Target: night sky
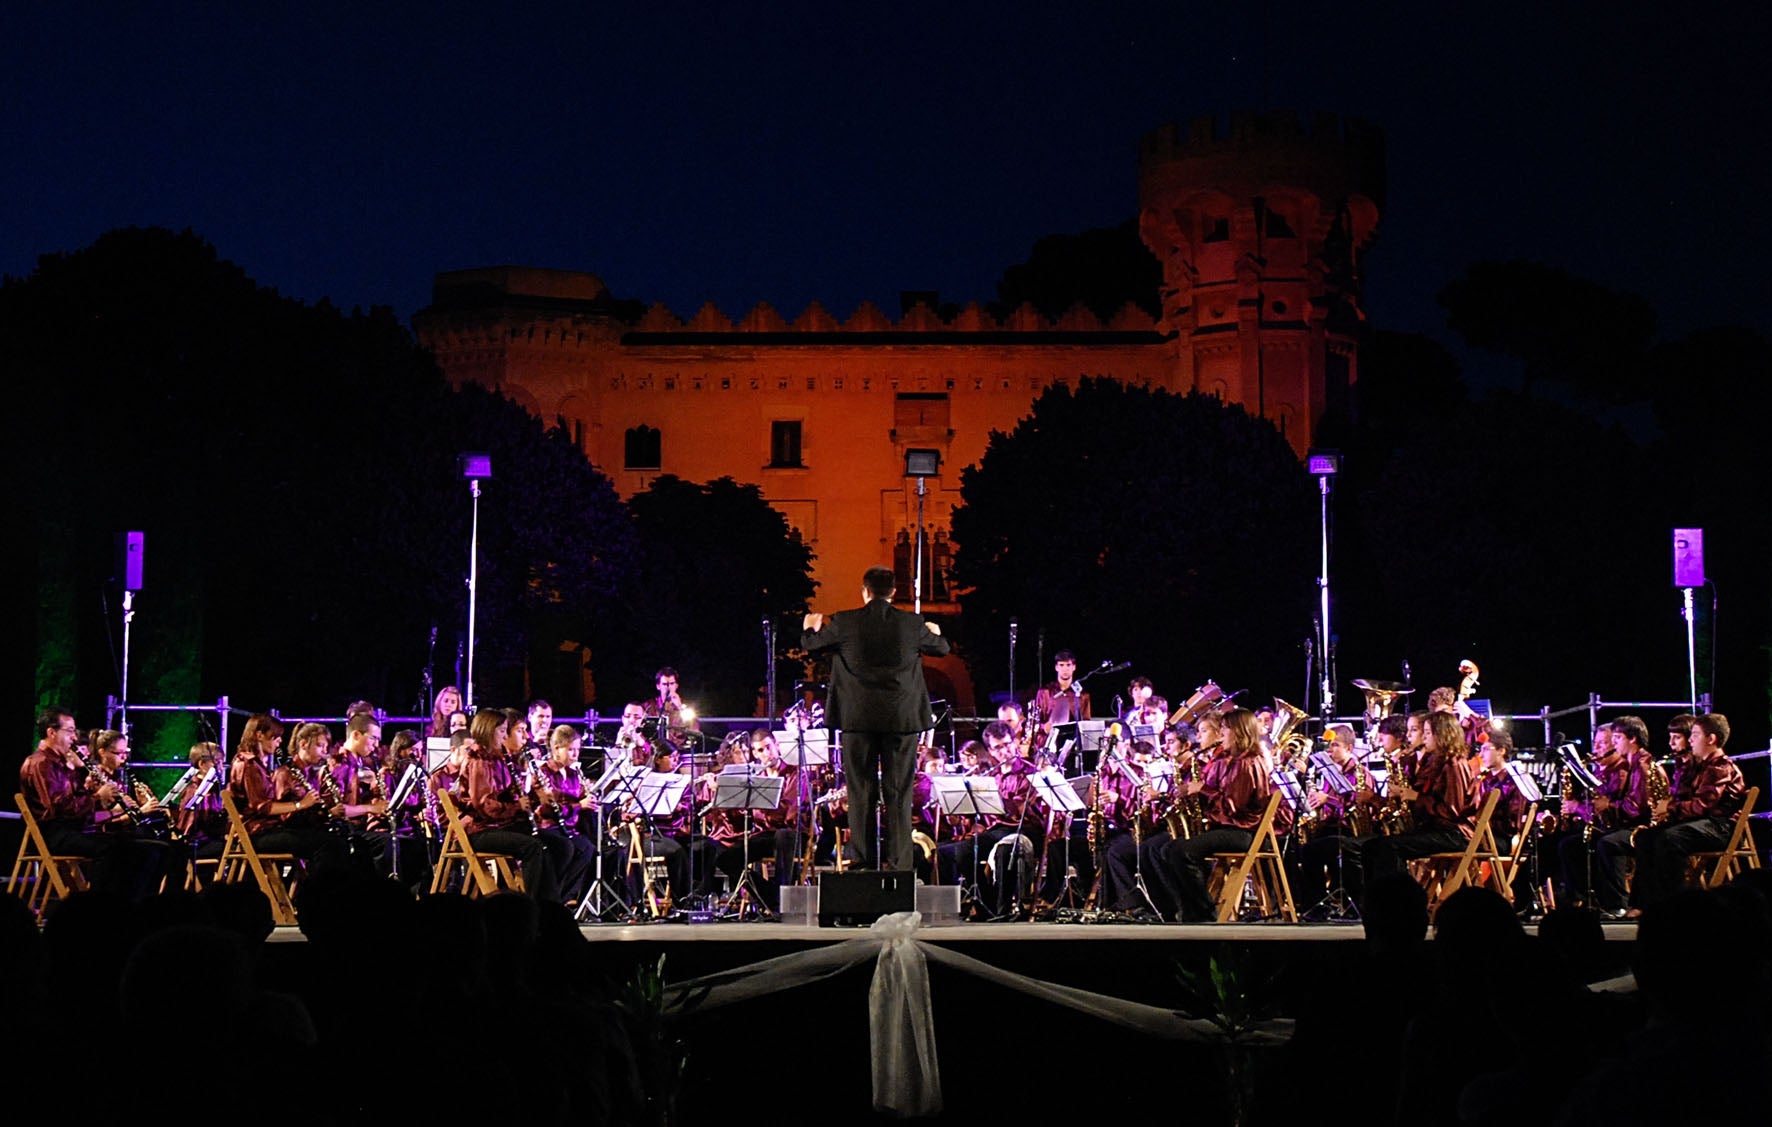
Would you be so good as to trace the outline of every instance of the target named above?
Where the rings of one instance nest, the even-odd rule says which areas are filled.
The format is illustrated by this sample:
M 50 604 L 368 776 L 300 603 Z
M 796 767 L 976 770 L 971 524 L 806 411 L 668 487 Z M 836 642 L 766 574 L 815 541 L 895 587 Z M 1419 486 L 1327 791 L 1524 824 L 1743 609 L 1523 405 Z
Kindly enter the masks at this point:
M 259 282 L 301 299 L 390 306 L 404 319 L 427 303 L 435 271 L 508 263 L 594 271 L 621 297 L 664 302 L 685 319 L 709 299 L 735 319 L 761 300 L 793 318 L 814 298 L 841 319 L 866 298 L 896 317 L 901 289 L 938 289 L 946 300 L 993 300 L 995 279 L 1041 236 L 1113 225 L 1136 214 L 1136 140 L 1162 122 L 1264 107 L 1359 114 L 1387 130 L 1390 198 L 1369 268 L 1368 310 L 1379 326 L 1448 338 L 1434 294 L 1475 258 L 1531 257 L 1649 298 L 1667 336 L 1730 321 L 1772 333 L 1766 254 L 1768 38 L 1745 29 L 1757 5 L 1442 4 L 946 3 L 600 4 L 305 3 L 295 5 L 11 3 L 0 17 L 0 273 L 28 274 L 40 254 L 81 248 L 113 226 L 192 227 Z

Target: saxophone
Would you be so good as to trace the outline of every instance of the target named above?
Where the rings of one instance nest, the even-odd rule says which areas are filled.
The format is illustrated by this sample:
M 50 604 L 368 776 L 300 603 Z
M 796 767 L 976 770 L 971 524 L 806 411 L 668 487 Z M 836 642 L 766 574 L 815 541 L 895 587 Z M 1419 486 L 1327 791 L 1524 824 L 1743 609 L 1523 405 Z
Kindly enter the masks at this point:
M 1104 742 L 1099 767 L 1091 788 L 1092 792 L 1090 809 L 1086 821 L 1086 841 L 1092 855 L 1099 857 L 1101 849 L 1105 846 L 1107 829 L 1105 813 L 1106 787 L 1104 781 L 1111 764 L 1111 756 L 1119 734 L 1119 724 L 1113 724 Z
M 1184 840 L 1204 831 L 1207 824 L 1200 793 L 1182 795 L 1174 801 L 1164 816 L 1165 825 L 1174 840 Z M 1206 750 L 1202 748 L 1191 757 L 1185 769 L 1177 771 L 1175 777 L 1178 784 L 1186 784 L 1199 781 L 1199 757 Z
M 1391 835 L 1406 834 L 1413 830 L 1412 814 L 1407 803 L 1396 792 L 1398 786 L 1407 785 L 1407 777 L 1401 763 L 1402 752 L 1385 754 L 1387 769 L 1387 795 L 1379 816 L 1381 831 Z
M 1640 825 L 1632 829 L 1630 837 L 1631 847 L 1635 848 L 1638 834 L 1645 828 L 1651 828 L 1666 823 L 1670 812 L 1661 808 L 1661 804 L 1669 800 L 1669 782 L 1663 769 L 1651 759 L 1647 759 L 1646 789 L 1650 810 L 1650 816 L 1646 825 Z

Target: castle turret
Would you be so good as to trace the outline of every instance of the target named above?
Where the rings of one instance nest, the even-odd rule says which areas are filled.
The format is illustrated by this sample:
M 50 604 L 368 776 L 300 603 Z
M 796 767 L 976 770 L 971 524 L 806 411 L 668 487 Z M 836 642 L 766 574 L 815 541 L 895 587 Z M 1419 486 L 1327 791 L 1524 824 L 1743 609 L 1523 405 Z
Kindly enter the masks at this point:
M 1142 238 L 1164 268 L 1161 328 L 1173 338 L 1179 387 L 1213 393 L 1275 422 L 1301 454 L 1309 446 L 1313 430 L 1326 413 L 1343 409 L 1347 392 L 1357 378 L 1357 351 L 1364 314 L 1361 304 L 1362 260 L 1377 231 L 1385 178 L 1381 131 L 1357 120 L 1319 113 L 1303 128 L 1294 114 L 1233 114 L 1227 131 L 1211 117 L 1195 118 L 1185 132 L 1171 123 L 1141 139 L 1139 168 Z

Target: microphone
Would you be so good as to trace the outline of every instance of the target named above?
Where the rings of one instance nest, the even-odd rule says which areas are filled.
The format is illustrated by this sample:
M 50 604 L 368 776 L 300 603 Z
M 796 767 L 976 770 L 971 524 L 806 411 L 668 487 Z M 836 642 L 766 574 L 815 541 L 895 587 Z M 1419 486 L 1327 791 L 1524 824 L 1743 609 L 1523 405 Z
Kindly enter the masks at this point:
M 1116 717 L 1120 717 L 1124 715 L 1125 710 L 1124 705 L 1124 699 L 1121 695 L 1117 694 L 1113 698 L 1113 706 Z

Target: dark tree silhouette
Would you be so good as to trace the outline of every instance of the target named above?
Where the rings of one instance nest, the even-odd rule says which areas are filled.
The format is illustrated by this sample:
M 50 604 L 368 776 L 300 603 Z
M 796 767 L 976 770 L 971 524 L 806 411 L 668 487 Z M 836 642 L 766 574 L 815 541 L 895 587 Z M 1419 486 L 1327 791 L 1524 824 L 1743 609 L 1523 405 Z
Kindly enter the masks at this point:
M 1440 294 L 1440 304 L 1448 311 L 1448 325 L 1474 347 L 1518 357 L 1523 365 L 1523 392 L 1540 382 L 1559 382 L 1591 401 L 1614 403 L 1640 399 L 1645 391 L 1643 361 L 1655 334 L 1655 315 L 1647 302 L 1634 294 L 1620 292 L 1542 264 L 1521 261 L 1487 262 L 1473 263 L 1464 276 L 1448 285 Z
M 225 693 L 240 707 L 333 715 L 362 696 L 394 711 L 414 707 L 432 625 L 440 627 L 438 683 L 455 679 L 448 668 L 465 616 L 470 500 L 454 462 L 461 450 L 490 450 L 497 473 L 482 504 L 478 697 L 500 703 L 521 701 L 525 656 L 566 636 L 590 642 L 633 566 L 631 532 L 615 492 L 571 444 L 501 397 L 478 391 L 454 392 L 386 309 L 344 314 L 324 302 L 311 307 L 265 290 L 190 232 L 133 229 L 111 232 L 83 251 L 45 257 L 31 276 L 0 286 L 0 358 L 36 421 L 25 483 L 33 508 L 27 554 L 47 583 L 36 647 L 41 655 L 38 695 L 62 700 L 96 723 L 105 694 L 117 689 L 118 592 L 112 578 L 111 534 L 127 528 L 147 532 L 147 587 L 139 598 L 130 687 L 134 700 L 212 700 Z
M 621 701 L 651 696 L 655 669 L 668 664 L 679 671 L 684 699 L 707 715 L 752 716 L 765 684 L 762 619 L 768 615 L 777 627 L 778 693 L 782 708 L 789 701 L 801 620 L 814 591 L 812 552 L 782 515 L 763 499 L 759 487 L 722 478 L 700 485 L 666 474 L 629 501 L 643 562 L 643 576 L 630 602 L 626 640 L 617 662 L 599 661 L 599 702 L 605 713 Z
M 1077 651 L 1083 669 L 1109 658 L 1130 661 L 1176 702 L 1210 676 L 1229 689 L 1249 686 L 1256 697 L 1296 695 L 1303 684 L 1300 645 L 1311 629 L 1317 523 L 1314 492 L 1295 454 L 1271 424 L 1208 396 L 1173 394 L 1105 380 L 1083 379 L 1076 389 L 1057 384 L 1035 401 L 1031 414 L 1009 433 L 994 432 L 981 463 L 962 474 L 962 504 L 953 515 L 954 575 L 964 613 L 955 628 L 981 699 L 1008 686 L 1006 627 L 1012 616 L 1021 622 L 1018 687 L 1024 695 L 1051 670 L 1032 670 L 1037 631 L 1045 630 L 1047 658 L 1059 647 Z M 1120 692 L 1128 673 L 1104 681 L 1102 688 Z
M 1047 318 L 1057 318 L 1080 301 L 1106 323 L 1128 303 L 1138 305 L 1154 318 L 1161 314 L 1158 293 L 1162 279 L 1161 265 L 1141 241 L 1135 221 L 1075 234 L 1045 236 L 1037 241 L 1027 261 L 1006 268 L 997 286 L 997 301 L 991 310 L 1000 317 L 1029 302 Z

